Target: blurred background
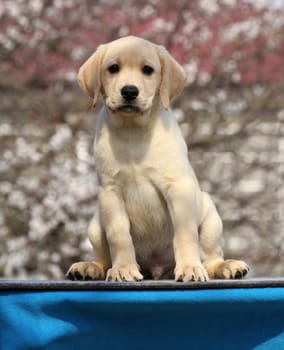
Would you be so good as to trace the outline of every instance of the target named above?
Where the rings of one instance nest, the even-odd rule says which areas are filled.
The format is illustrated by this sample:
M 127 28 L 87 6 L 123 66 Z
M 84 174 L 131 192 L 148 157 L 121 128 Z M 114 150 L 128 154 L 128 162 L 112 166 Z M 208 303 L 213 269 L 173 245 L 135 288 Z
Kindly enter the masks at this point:
M 251 267 L 251 276 L 284 276 L 284 185 L 284 0 L 197 0 L 187 1 L 165 0 L 161 1 L 103 0 L 92 1 L 84 0 L 1 0 L 0 8 L 0 277 L 8 279 L 62 279 L 70 264 L 81 259 L 92 259 L 93 255 L 87 236 L 87 227 L 97 199 L 97 185 L 94 178 L 95 166 L 92 155 L 92 144 L 97 111 L 91 108 L 91 100 L 81 92 L 76 81 L 77 69 L 92 53 L 99 44 L 130 34 L 137 35 L 166 46 L 171 53 L 184 67 L 188 75 L 187 86 L 182 96 L 174 101 L 173 108 L 189 147 L 191 160 L 203 189 L 211 193 L 224 221 L 224 244 L 226 256 L 244 259 Z

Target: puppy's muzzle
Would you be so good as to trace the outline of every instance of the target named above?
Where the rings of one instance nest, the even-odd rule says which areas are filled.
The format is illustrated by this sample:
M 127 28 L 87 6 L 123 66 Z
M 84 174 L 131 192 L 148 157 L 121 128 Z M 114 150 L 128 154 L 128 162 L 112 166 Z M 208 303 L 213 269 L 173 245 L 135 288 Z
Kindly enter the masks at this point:
M 121 90 L 121 96 L 124 98 L 125 102 L 131 102 L 135 100 L 138 96 L 139 95 L 139 91 L 137 87 L 133 85 L 125 85 Z

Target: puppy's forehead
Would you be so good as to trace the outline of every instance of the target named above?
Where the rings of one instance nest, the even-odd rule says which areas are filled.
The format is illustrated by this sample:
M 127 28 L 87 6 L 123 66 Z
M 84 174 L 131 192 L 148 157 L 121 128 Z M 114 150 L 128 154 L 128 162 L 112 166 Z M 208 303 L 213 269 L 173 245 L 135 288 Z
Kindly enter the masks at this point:
M 117 61 L 122 63 L 133 64 L 133 65 L 142 63 L 140 62 L 151 63 L 154 65 L 159 65 L 159 57 L 155 45 L 148 41 L 140 38 L 132 37 L 128 37 L 119 39 L 107 44 L 107 48 L 106 53 L 104 58 L 104 62 L 111 63 Z

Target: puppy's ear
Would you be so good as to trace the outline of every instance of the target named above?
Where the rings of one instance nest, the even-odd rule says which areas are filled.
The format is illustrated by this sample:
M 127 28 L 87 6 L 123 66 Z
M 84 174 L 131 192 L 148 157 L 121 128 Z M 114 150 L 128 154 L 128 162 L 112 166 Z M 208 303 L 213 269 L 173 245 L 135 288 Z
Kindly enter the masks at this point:
M 165 109 L 169 109 L 170 103 L 174 97 L 178 96 L 182 91 L 185 85 L 186 79 L 186 74 L 184 70 L 181 65 L 177 63 L 177 62 L 168 52 L 163 46 L 157 46 L 158 52 L 160 58 L 161 68 L 161 74 L 160 95 L 161 101 Z
M 83 91 L 91 97 L 93 98 L 93 108 L 96 104 L 101 90 L 101 69 L 103 58 L 105 53 L 106 45 L 100 45 L 91 57 L 81 66 L 79 70 L 78 77 L 79 84 Z

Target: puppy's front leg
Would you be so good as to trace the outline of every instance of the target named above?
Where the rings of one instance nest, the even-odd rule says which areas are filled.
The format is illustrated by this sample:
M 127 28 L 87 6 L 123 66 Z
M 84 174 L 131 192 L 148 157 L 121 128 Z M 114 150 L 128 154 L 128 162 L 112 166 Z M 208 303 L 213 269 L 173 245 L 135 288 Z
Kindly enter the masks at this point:
M 176 266 L 175 269 L 175 280 L 186 282 L 190 280 L 195 281 L 205 281 L 209 279 L 206 271 L 201 262 L 200 256 L 198 236 L 198 211 L 196 185 L 189 180 L 183 180 L 170 185 L 167 196 L 167 200 L 174 228 L 174 250 Z
M 122 199 L 119 196 L 112 188 L 101 188 L 99 196 L 99 200 L 102 219 L 109 247 L 112 263 L 112 267 L 108 270 L 106 278 L 109 281 L 130 281 L 141 280 L 144 278 L 139 271 L 139 268 L 136 260 L 134 247 L 130 233 L 130 226 L 128 216 L 125 210 Z

